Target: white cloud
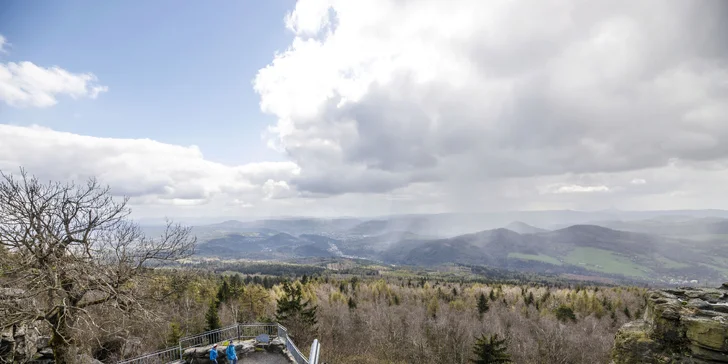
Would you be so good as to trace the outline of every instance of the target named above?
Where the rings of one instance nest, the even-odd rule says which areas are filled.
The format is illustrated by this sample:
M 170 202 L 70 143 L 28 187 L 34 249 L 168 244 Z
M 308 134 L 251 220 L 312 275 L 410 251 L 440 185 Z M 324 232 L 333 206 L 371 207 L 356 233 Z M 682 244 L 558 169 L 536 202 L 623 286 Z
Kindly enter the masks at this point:
M 294 197 L 297 193 L 290 187 L 286 181 L 277 181 L 269 179 L 262 186 L 265 198 L 270 199 L 283 198 L 287 198 Z
M 636 185 L 643 185 L 647 183 L 645 179 L 639 178 L 635 178 L 630 181 L 631 184 Z
M 96 75 L 89 73 L 72 73 L 58 66 L 48 67 L 42 67 L 27 61 L 17 62 L 0 63 L 0 101 L 14 107 L 34 107 L 43 108 L 53 106 L 58 102 L 57 96 L 64 95 L 75 99 L 85 97 L 95 99 L 101 93 L 108 91 L 108 87 L 98 84 Z M 7 53 L 5 47 L 9 44 L 4 36 L 0 35 L 0 53 Z
M 108 87 L 98 84 L 96 76 L 90 73 L 72 73 L 56 66 L 47 68 L 41 67 L 30 62 L 10 63 L 0 63 L 0 100 L 11 106 L 18 107 L 35 107 L 42 108 L 52 106 L 58 102 L 57 96 L 62 95 L 78 98 L 84 97 L 95 98 L 101 93 L 108 91 Z
M 277 124 L 270 128 L 271 144 L 286 152 L 300 168 L 300 174 L 289 181 L 290 186 L 316 194 L 385 193 L 427 184 L 446 190 L 476 191 L 482 185 L 525 184 L 523 189 L 502 188 L 517 196 L 538 189 L 540 179 L 562 180 L 571 176 L 608 176 L 618 184 L 564 183 L 561 197 L 606 190 L 628 194 L 638 188 L 648 197 L 647 186 L 629 183 L 648 174 L 623 179 L 634 171 L 670 169 L 671 162 L 679 161 L 684 169 L 704 170 L 704 163 L 728 158 L 728 123 L 723 122 L 728 111 L 728 48 L 721 36 L 728 28 L 721 16 L 726 5 L 720 2 L 610 1 L 609 5 L 578 0 L 518 1 L 440 0 L 396 0 L 348 1 L 299 0 L 285 24 L 296 35 L 290 46 L 257 74 L 254 85 L 261 98 L 261 109 L 279 118 Z M 661 188 L 651 177 L 649 188 Z
M 55 131 L 47 128 L 0 125 L 0 170 L 7 172 L 16 172 L 20 166 L 43 179 L 63 180 L 80 180 L 95 176 L 112 187 L 112 193 L 134 197 L 132 202 L 139 204 L 186 206 L 213 204 L 226 200 L 238 200 L 241 205 L 253 206 L 263 199 L 293 197 L 297 193 L 282 180 L 288 180 L 297 173 L 298 167 L 292 162 L 274 162 L 229 166 L 207 160 L 196 146 L 183 146 L 167 144 L 147 139 L 123 139 L 99 138 Z
M 610 188 L 606 186 L 602 185 L 594 186 L 566 185 L 561 185 L 563 186 L 558 186 L 549 191 L 551 193 L 561 194 L 562 193 L 580 193 L 601 192 L 609 192 Z
M 283 215 L 352 216 L 397 213 L 426 213 L 456 211 L 496 211 L 526 209 L 597 209 L 613 205 L 621 209 L 718 208 L 728 194 L 728 174 L 724 173 L 728 161 L 698 168 L 689 164 L 673 163 L 668 166 L 637 171 L 486 179 L 478 183 L 463 179 L 461 183 L 437 181 L 415 183 L 378 193 L 344 193 L 327 196 L 300 191 L 293 183 L 302 171 L 294 162 L 266 162 L 232 166 L 209 161 L 198 147 L 174 145 L 146 139 L 124 139 L 100 138 L 55 131 L 47 128 L 0 125 L 0 171 L 15 173 L 21 165 L 43 180 L 81 180 L 93 176 L 110 185 L 114 194 L 130 196 L 136 216 L 210 217 L 229 216 L 233 217 Z M 357 176 L 331 175 L 332 184 L 343 188 L 355 184 Z M 650 184 L 636 185 L 631 182 L 637 179 L 649 180 Z

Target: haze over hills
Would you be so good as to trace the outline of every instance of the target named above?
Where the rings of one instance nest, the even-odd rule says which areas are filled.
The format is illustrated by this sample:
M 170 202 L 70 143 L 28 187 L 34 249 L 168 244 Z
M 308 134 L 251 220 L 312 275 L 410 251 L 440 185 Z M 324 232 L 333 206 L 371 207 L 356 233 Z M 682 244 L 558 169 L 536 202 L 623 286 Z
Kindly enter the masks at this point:
M 712 217 L 706 217 L 693 219 L 685 217 L 678 217 L 670 219 L 660 218 L 644 220 L 628 221 L 605 221 L 593 222 L 593 224 L 620 230 L 661 235 L 665 236 L 682 237 L 699 240 L 721 238 L 728 237 L 728 219 Z
M 197 251 L 200 256 L 268 260 L 284 260 L 306 258 L 358 258 L 389 264 L 431 267 L 454 264 L 479 265 L 512 270 L 559 275 L 563 274 L 624 279 L 657 283 L 677 283 L 695 280 L 702 282 L 721 282 L 728 278 L 728 249 L 725 238 L 728 227 L 728 214 L 722 211 L 592 212 L 564 211 L 541 211 L 478 215 L 480 224 L 470 215 L 463 221 L 458 220 L 461 214 L 412 215 L 370 219 L 319 219 L 309 218 L 269 219 L 249 222 L 233 221 L 193 227 L 201 242 Z M 520 220 L 507 220 L 517 216 L 528 222 L 538 221 L 547 226 L 567 225 L 553 230 L 541 229 Z M 510 221 L 497 226 L 492 226 L 502 221 Z M 595 219 L 608 216 L 611 220 Z
M 667 221 L 685 221 L 704 218 L 728 219 L 728 210 L 676 210 L 654 211 L 622 211 L 613 209 L 600 211 L 549 210 L 539 211 L 523 211 L 468 213 L 455 213 L 400 215 L 354 218 L 355 217 L 333 218 L 287 217 L 243 221 L 233 220 L 212 224 L 205 223 L 197 224 L 198 219 L 182 219 L 181 221 L 194 225 L 199 232 L 214 231 L 232 231 L 268 229 L 295 234 L 318 232 L 345 232 L 372 235 L 386 231 L 410 231 L 425 235 L 447 237 L 490 229 L 505 227 L 515 222 L 521 223 L 544 229 L 553 230 L 579 224 L 591 224 L 600 225 L 612 222 L 636 222 L 644 220 Z M 148 219 L 143 221 L 146 226 L 162 225 L 163 220 Z M 203 221 L 210 221 L 206 217 Z
M 516 232 L 520 234 L 528 234 L 539 233 L 548 231 L 547 229 L 543 229 L 535 227 L 519 221 L 515 221 L 505 226 L 506 229 Z

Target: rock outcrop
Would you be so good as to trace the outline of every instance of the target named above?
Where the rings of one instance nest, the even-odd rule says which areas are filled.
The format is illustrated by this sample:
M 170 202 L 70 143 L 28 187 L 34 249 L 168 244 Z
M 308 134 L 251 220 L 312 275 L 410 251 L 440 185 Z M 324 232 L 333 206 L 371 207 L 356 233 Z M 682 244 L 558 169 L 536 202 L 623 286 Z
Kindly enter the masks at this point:
M 612 356 L 614 364 L 652 363 L 728 363 L 728 282 L 718 289 L 696 288 L 683 288 L 652 291 L 648 294 L 646 310 L 643 319 L 627 323 L 616 334 Z
M 141 338 L 127 335 L 115 334 L 117 335 L 105 335 L 96 339 L 92 348 L 92 353 L 93 357 L 105 362 L 113 362 L 120 358 L 127 358 L 132 357 L 137 353 L 143 352 L 143 343 Z
M 45 364 L 52 360 L 53 354 L 48 347 L 50 337 L 43 334 L 46 334 L 33 322 L 24 322 L 0 328 L 0 364 L 9 363 L 22 363 Z M 21 289 L 0 287 L 0 301 L 4 301 L 1 309 L 0 307 L 0 317 L 4 317 L 8 311 L 12 311 L 16 306 L 29 305 L 35 305 L 35 301 L 30 299 L 24 298 L 26 292 Z
M 43 358 L 48 345 L 49 338 L 46 336 L 42 336 L 38 329 L 32 325 L 22 324 L 0 329 L 0 363 L 28 362 L 34 360 L 38 362 Z

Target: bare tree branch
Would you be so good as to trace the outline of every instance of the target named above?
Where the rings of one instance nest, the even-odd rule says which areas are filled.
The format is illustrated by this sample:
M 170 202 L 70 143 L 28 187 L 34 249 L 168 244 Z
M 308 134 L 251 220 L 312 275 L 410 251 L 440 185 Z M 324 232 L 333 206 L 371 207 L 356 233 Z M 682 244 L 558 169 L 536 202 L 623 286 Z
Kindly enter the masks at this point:
M 74 331 L 81 326 L 96 326 L 95 322 L 86 309 L 100 305 L 108 305 L 126 313 L 145 309 L 134 293 L 134 285 L 146 277 L 153 267 L 190 256 L 193 252 L 196 240 L 191 234 L 191 228 L 168 222 L 164 234 L 155 238 L 146 237 L 139 226 L 129 219 L 128 198 L 115 199 L 108 188 L 91 179 L 81 185 L 54 182 L 42 183 L 21 169 L 18 178 L 0 171 L 0 287 L 6 290 L 0 292 L 0 329 L 28 321 L 44 321 L 50 324 L 53 334 L 52 343 L 57 363 L 73 362 Z

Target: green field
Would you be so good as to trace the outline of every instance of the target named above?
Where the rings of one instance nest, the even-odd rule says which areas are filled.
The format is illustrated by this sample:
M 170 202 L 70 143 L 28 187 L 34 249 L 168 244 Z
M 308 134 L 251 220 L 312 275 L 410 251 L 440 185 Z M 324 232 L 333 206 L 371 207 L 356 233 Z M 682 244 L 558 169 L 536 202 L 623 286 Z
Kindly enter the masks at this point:
M 625 257 L 617 255 L 609 251 L 601 249 L 586 247 L 578 247 L 571 251 L 564 259 L 569 264 L 581 266 L 590 270 L 613 274 L 618 274 L 626 276 L 647 277 L 647 272 L 641 268 L 638 264 Z
M 706 264 L 701 264 L 701 265 L 717 270 L 721 272 L 725 275 L 728 275 L 728 259 L 723 258 L 719 257 L 713 257 L 711 262 L 710 262 Z
M 562 262 L 550 256 L 538 254 L 538 255 L 529 254 L 515 253 L 509 253 L 507 257 L 510 258 L 538 261 L 555 265 L 561 266 Z
M 690 265 L 688 264 L 677 262 L 661 256 L 657 256 L 656 260 L 661 263 L 663 267 L 668 268 L 674 269 L 690 267 Z
M 697 235 L 692 235 L 684 236 L 684 237 L 697 242 L 706 242 L 710 241 L 721 240 L 728 241 L 728 234 L 701 234 Z

